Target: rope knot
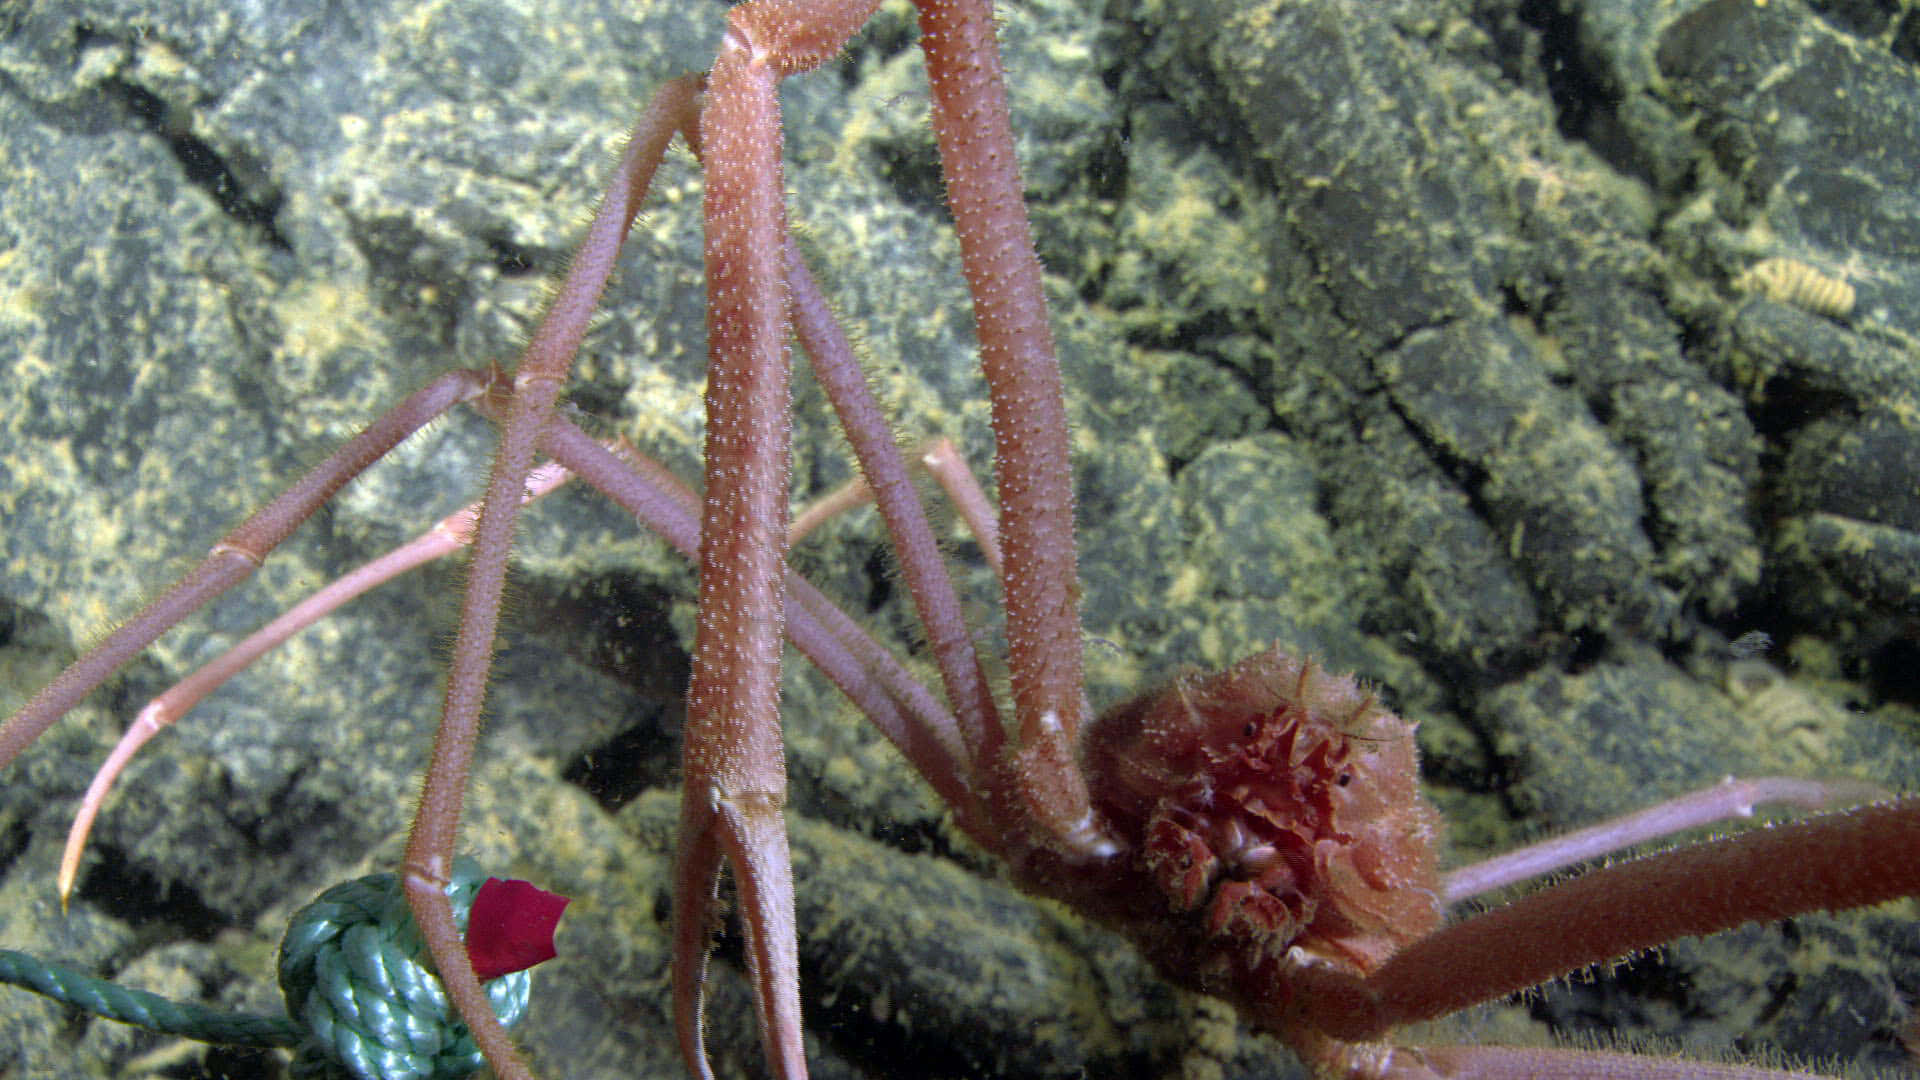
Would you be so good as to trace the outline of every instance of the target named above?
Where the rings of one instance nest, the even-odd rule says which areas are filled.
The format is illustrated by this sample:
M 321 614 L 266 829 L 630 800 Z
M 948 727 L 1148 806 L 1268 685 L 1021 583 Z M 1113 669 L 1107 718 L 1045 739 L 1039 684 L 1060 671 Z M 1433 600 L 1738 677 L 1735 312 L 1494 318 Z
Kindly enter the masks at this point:
M 329 889 L 295 915 L 282 944 L 278 976 L 290 1014 L 306 1031 L 295 1073 L 305 1076 L 338 1076 L 342 1065 L 352 1077 L 385 1080 L 445 1080 L 468 1076 L 483 1066 L 483 1059 L 465 1023 L 458 1018 L 431 965 L 395 874 L 385 873 L 360 878 Z M 500 1022 L 511 1027 L 526 1013 L 531 981 L 527 970 L 492 977 L 485 987 Z M 464 932 L 484 876 L 475 862 L 458 858 L 447 891 L 457 925 Z
M 0 983 L 16 985 L 100 1017 L 166 1034 L 220 1044 L 295 1049 L 294 1074 L 306 1080 L 455 1080 L 476 1072 L 484 1062 L 466 1025 L 457 1018 L 429 961 L 396 875 L 387 872 L 335 886 L 296 914 L 281 946 L 279 977 L 289 1016 L 228 1012 L 188 1002 L 176 1002 L 17 951 L 0 949 Z M 485 878 L 472 859 L 457 859 L 446 891 L 471 962 L 502 1025 L 512 1026 L 524 1016 L 529 1000 L 531 967 L 554 956 L 554 930 L 569 900 L 524 882 Z

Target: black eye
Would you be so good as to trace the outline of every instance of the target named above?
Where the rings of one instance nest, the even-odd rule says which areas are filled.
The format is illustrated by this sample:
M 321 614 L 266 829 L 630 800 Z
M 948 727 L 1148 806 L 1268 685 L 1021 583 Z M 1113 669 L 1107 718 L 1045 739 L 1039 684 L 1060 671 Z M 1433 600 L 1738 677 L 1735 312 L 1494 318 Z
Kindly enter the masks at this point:
M 1348 786 L 1352 779 L 1352 773 L 1342 773 L 1337 778 L 1336 783 L 1342 787 Z
M 1254 738 L 1257 733 L 1258 729 L 1257 723 L 1253 721 L 1248 721 L 1243 728 L 1243 738 L 1248 739 Z

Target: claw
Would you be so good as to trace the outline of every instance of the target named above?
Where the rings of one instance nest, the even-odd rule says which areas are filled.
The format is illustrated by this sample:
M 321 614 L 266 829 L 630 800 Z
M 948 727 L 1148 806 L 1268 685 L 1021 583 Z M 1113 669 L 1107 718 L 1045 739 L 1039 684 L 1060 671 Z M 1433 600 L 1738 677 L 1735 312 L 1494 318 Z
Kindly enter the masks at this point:
M 712 1080 L 704 1048 L 704 997 L 711 925 L 717 911 L 717 892 L 721 855 L 715 836 L 705 822 L 688 820 L 693 807 L 683 804 L 675 877 L 673 930 L 672 993 L 675 1028 L 683 1061 L 698 1080 Z
M 90 830 L 120 774 L 147 742 L 195 708 L 204 698 L 263 655 L 358 596 L 417 567 L 470 545 L 481 504 L 475 503 L 444 518 L 422 535 L 324 586 L 146 704 L 94 776 L 70 827 L 59 870 L 57 885 L 63 915 L 66 911 Z M 523 493 L 523 506 L 543 497 L 567 482 L 572 475 L 563 467 L 549 461 L 530 472 Z
M 676 1030 L 685 1062 L 700 1080 L 712 1078 L 704 1050 L 703 1025 L 704 988 L 711 926 L 717 921 L 717 884 L 723 858 L 734 874 L 747 934 L 747 954 L 756 1009 L 774 1076 L 785 1078 L 806 1077 L 798 996 L 798 969 L 792 873 L 780 794 L 761 792 L 731 798 L 712 787 L 704 795 L 690 790 L 683 802 L 679 862 L 676 868 L 673 988 Z
M 57 887 L 62 914 L 66 913 L 76 881 L 80 862 L 91 828 L 120 774 L 142 746 L 177 718 L 179 711 L 167 710 L 157 698 L 143 709 L 93 777 L 76 813 L 65 843 L 58 872 Z

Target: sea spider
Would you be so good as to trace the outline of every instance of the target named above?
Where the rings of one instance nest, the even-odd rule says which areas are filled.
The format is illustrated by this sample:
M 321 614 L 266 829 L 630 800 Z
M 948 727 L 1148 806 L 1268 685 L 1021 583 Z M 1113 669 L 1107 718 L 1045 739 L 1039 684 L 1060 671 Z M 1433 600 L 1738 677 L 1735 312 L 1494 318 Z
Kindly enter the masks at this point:
M 1069 342 L 1070 381 L 1143 377 L 1117 392 L 1111 382 L 1106 402 L 1082 408 L 1077 420 L 1102 448 L 1092 456 L 1081 477 L 1095 694 L 1111 697 L 1121 688 L 1150 682 L 1186 662 L 1220 665 L 1277 633 L 1307 644 L 1339 667 L 1356 667 L 1390 681 L 1403 704 L 1438 711 L 1452 693 L 1480 700 L 1478 688 L 1449 692 L 1435 675 L 1420 673 L 1419 662 L 1426 670 L 1452 677 L 1462 667 L 1482 667 L 1496 678 L 1540 663 L 1543 655 L 1551 672 L 1558 643 L 1554 632 L 1581 603 L 1542 586 L 1542 606 L 1553 616 L 1540 628 L 1537 654 L 1523 653 L 1519 657 L 1461 635 L 1447 639 L 1444 614 L 1455 609 L 1442 601 L 1404 603 L 1414 611 L 1382 638 L 1365 638 L 1345 608 L 1403 611 L 1383 588 L 1352 582 L 1353 571 L 1343 570 L 1339 559 L 1363 540 L 1371 539 L 1367 526 L 1337 513 L 1330 520 L 1313 515 L 1315 477 L 1323 486 L 1345 477 L 1340 467 L 1312 469 L 1316 455 L 1271 433 L 1253 434 L 1265 425 L 1263 396 L 1270 388 L 1259 385 L 1270 374 L 1271 351 L 1258 345 L 1258 299 L 1263 288 L 1277 288 L 1271 281 L 1243 280 L 1245 307 L 1235 307 L 1233 299 L 1214 301 L 1242 321 L 1197 330 L 1177 321 L 1159 326 L 1143 311 L 1128 319 L 1104 321 L 1099 311 L 1070 311 L 1057 317 Z M 464 363 L 510 353 L 509 333 L 488 319 L 506 309 L 524 316 L 535 306 L 524 279 L 513 276 L 528 264 L 545 271 L 570 238 L 569 224 L 577 210 L 548 214 L 556 220 L 539 223 L 543 204 L 553 191 L 574 191 L 563 170 L 546 163 L 540 172 L 519 172 L 511 166 L 490 174 L 491 164 L 476 162 L 473 173 L 495 182 L 476 202 L 411 217 L 399 210 L 399 194 L 368 190 L 346 175 L 361 171 L 345 161 L 330 170 L 339 179 L 318 178 L 315 191 L 339 195 L 343 232 L 332 249 L 352 262 L 360 255 L 398 256 L 399 267 L 372 272 L 354 291 L 338 292 L 322 282 L 317 272 L 290 271 L 274 264 L 281 243 L 301 252 L 307 235 L 279 235 L 290 230 L 316 226 L 301 213 L 303 206 L 316 220 L 326 199 L 302 194 L 289 200 L 296 210 L 273 220 L 273 230 L 259 223 L 234 225 L 214 214 L 210 199 L 174 184 L 174 191 L 154 193 L 154 203 L 187 203 L 199 216 L 196 226 L 173 226 L 182 248 L 167 248 L 167 253 L 184 252 L 200 272 L 164 299 L 128 293 L 120 278 L 89 278 L 85 272 L 137 254 L 128 249 L 144 226 L 122 224 L 121 244 L 86 248 L 94 262 L 72 257 L 53 260 L 51 274 L 26 299 L 28 314 L 99 317 L 99 306 L 124 303 L 127 314 L 115 326 L 125 327 L 140 316 L 184 319 L 210 317 L 233 332 L 233 350 L 244 355 L 267 355 L 283 365 L 313 364 L 313 375 L 326 385 L 295 390 L 258 391 L 272 406 L 271 421 L 247 434 L 208 433 L 208 413 L 178 423 L 191 436 L 179 449 L 163 451 L 143 429 L 157 409 L 105 398 L 132 392 L 136 397 L 170 372 L 198 371 L 216 347 L 200 344 L 194 357 L 132 355 L 110 336 L 88 337 L 77 353 L 97 350 L 102 367 L 121 375 L 121 382 L 92 390 L 87 404 L 99 423 L 124 424 L 129 435 L 124 448 L 76 450 L 78 471 L 115 475 L 106 484 L 137 485 L 145 499 L 174 498 L 179 503 L 136 507 L 140 520 L 102 543 L 102 555 L 66 555 L 61 570 L 102 596 L 116 581 L 137 590 L 164 576 L 124 550 L 137 538 L 143 544 L 151 538 L 172 545 L 156 557 L 174 562 L 204 546 L 208 532 L 234 514 L 229 509 L 214 514 L 204 508 L 213 496 L 183 478 L 142 475 L 126 481 L 119 467 L 144 461 L 148 470 L 191 465 L 220 475 L 233 507 L 250 506 L 275 480 L 376 410 L 394 393 L 374 388 L 371 368 L 400 368 L 392 377 L 398 390 L 420 382 L 425 374 L 446 365 L 439 349 L 407 348 L 437 338 L 473 343 Z M 201 735 L 184 734 L 214 752 L 213 784 L 232 784 L 239 806 L 236 823 L 219 821 L 220 815 L 201 815 L 189 807 L 161 825 L 196 838 L 213 831 L 216 841 L 202 848 L 207 864 L 226 860 L 225 851 L 255 844 L 263 848 L 277 847 L 276 821 L 312 813 L 323 804 L 287 778 L 305 771 L 319 788 L 347 788 L 352 806 L 321 812 L 354 818 L 338 823 L 343 852 L 311 851 L 283 860 L 275 869 L 222 876 L 211 865 L 196 866 L 148 839 L 153 820 L 123 822 L 120 840 L 111 846 L 136 869 L 195 890 L 213 919 L 250 914 L 288 897 L 287 877 L 311 877 L 315 886 L 343 875 L 343 869 L 365 851 L 368 839 L 388 833 L 397 821 L 368 820 L 356 809 L 370 798 L 377 806 L 394 802 L 408 786 L 403 775 L 416 765 L 418 739 L 381 733 L 379 744 L 356 749 L 294 751 L 271 740 L 306 737 L 268 733 L 266 748 L 254 742 L 241 745 L 241 717 L 264 706 L 246 706 L 246 697 L 233 698 L 224 722 L 203 722 Z M 851 112 L 809 102 L 804 81 L 789 92 L 802 101 L 788 104 L 792 115 L 828 125 L 844 124 L 834 135 L 822 134 L 813 160 L 845 164 L 847 145 L 891 168 L 892 185 L 869 180 L 869 188 L 887 189 L 897 200 L 838 215 L 828 208 L 837 196 L 809 193 L 803 167 L 795 165 L 791 179 L 801 196 L 795 201 L 796 216 L 811 222 L 816 233 L 809 239 L 830 249 L 857 248 L 870 257 L 873 249 L 939 248 L 929 208 L 938 191 L 925 186 L 925 144 L 911 135 L 896 134 L 907 125 L 895 117 L 911 90 L 864 89 L 857 94 Z M 962 436 L 973 461 L 985 461 L 983 421 L 962 375 L 966 368 L 963 321 L 949 313 L 962 310 L 951 272 L 922 270 L 917 264 L 889 281 L 867 271 L 848 271 L 862 276 L 835 284 L 876 299 L 873 307 L 846 300 L 857 308 L 856 318 L 869 326 L 867 340 L 882 364 L 914 369 L 905 377 L 962 384 L 945 405 L 911 406 L 901 424 L 909 430 L 944 431 Z M 362 725 L 347 720 L 357 709 L 327 707 L 330 692 L 365 714 L 371 701 L 380 714 L 425 726 L 430 676 L 394 677 L 394 669 L 433 670 L 427 635 L 398 629 L 418 618 L 397 600 L 367 638 L 350 637 L 345 625 L 321 633 L 329 652 L 355 656 L 349 667 L 359 671 L 341 672 L 338 656 L 311 661 L 310 675 L 276 677 L 272 669 L 252 676 L 261 698 L 283 714 L 259 725 L 261 733 L 285 728 L 339 728 L 364 732 L 374 721 Z M 673 608 L 663 596 L 685 600 L 684 570 L 664 571 L 636 586 L 625 575 L 639 546 L 618 530 L 613 516 L 589 499 L 576 499 L 567 528 L 568 555 L 544 545 L 538 516 L 528 525 L 535 533 L 522 541 L 522 572 L 528 579 L 521 602 L 536 613 L 582 593 L 616 589 L 627 608 L 616 607 L 615 622 L 634 613 L 652 614 Z M 275 609 L 282 601 L 268 592 L 295 592 L 425 522 L 416 505 L 421 496 L 400 496 L 400 509 L 371 510 L 377 479 L 333 519 L 333 530 L 301 542 L 317 567 L 304 577 L 296 563 L 267 572 L 282 575 L 278 590 L 270 579 L 250 602 L 255 610 L 224 607 L 225 615 L 216 616 L 216 631 L 256 621 L 260 611 Z M 493 751 L 506 761 L 503 770 L 514 767 L 513 742 L 531 745 L 533 754 L 560 761 L 592 757 L 592 750 L 622 734 L 642 740 L 660 726 L 640 716 L 609 720 L 609 714 L 575 705 L 516 706 L 510 697 L 497 703 Z M 636 352 L 652 363 L 670 366 L 698 337 L 687 318 L 676 323 L 661 314 L 676 309 L 684 316 L 696 309 L 686 278 L 695 261 L 683 259 L 666 272 L 683 275 L 677 283 L 631 283 L 624 287 L 626 299 L 589 356 L 589 366 L 614 366 L 616 352 Z M 861 747 L 856 740 L 795 725 L 796 759 L 811 749 L 805 744 L 817 741 L 811 766 L 796 766 L 803 799 L 815 800 L 822 815 L 843 823 L 863 820 L 859 811 L 878 803 L 884 807 L 914 806 L 914 795 L 848 775 L 871 762 L 896 771 L 883 754 Z M 136 91 L 181 90 L 185 99 L 174 106 L 191 108 L 191 89 L 166 80 L 180 77 L 164 51 L 181 47 L 170 42 L 193 42 L 192 31 L 136 36 L 95 25 L 82 43 L 83 72 L 107 72 L 89 86 L 90 93 L 120 95 L 137 105 L 144 103 Z M 639 434 L 653 436 L 652 449 L 678 464 L 689 465 L 686 438 L 693 416 L 685 390 L 674 391 L 643 373 L 630 379 L 610 371 L 579 394 L 587 407 L 616 403 L 611 412 L 631 411 L 625 423 Z M 477 93 L 490 80 L 550 89 L 566 80 L 558 72 L 518 70 L 553 62 L 515 51 L 512 72 L 486 70 L 486 62 L 503 62 L 501 50 L 470 49 L 448 33 L 446 51 L 422 55 L 417 50 L 438 38 L 441 28 L 394 18 L 388 28 L 397 32 L 394 55 L 410 54 L 428 79 L 450 78 Z M 1166 212 L 1151 222 L 1135 223 L 1133 235 L 1188 229 L 1183 184 L 1198 184 L 1197 175 L 1217 166 L 1219 158 L 1204 144 L 1161 143 L 1139 148 L 1141 161 L 1167 167 L 1172 179 L 1156 192 L 1144 166 L 1131 182 L 1139 188 L 1140 205 L 1158 205 Z M 610 134 L 620 129 L 624 110 L 660 73 L 625 69 L 632 84 L 596 87 L 610 104 L 586 121 L 539 115 L 539 135 L 590 170 Z M 382 116 L 370 130 L 370 116 L 356 109 L 334 117 L 340 134 L 369 136 L 375 153 L 386 152 L 413 161 L 434 161 L 434 151 L 381 140 L 380 135 L 399 139 L 408 127 L 448 126 L 457 118 L 463 123 L 473 104 L 463 93 L 449 93 L 464 109 L 447 108 L 443 123 L 432 107 Z M 1096 165 L 1112 166 L 1118 131 L 1115 111 L 1107 115 L 1105 136 L 1045 148 L 1060 155 L 1052 190 L 1070 195 L 1109 196 L 1120 181 L 1091 170 Z M 575 841 L 559 841 L 570 850 L 557 854 L 534 850 L 565 833 L 548 824 L 526 823 L 510 839 L 491 830 L 488 802 L 477 792 L 465 842 L 483 849 L 495 844 L 501 857 L 535 864 L 551 856 L 555 862 L 581 856 L 587 863 L 612 860 L 571 848 Z M 855 538 L 835 554 L 800 554 L 808 570 L 824 569 L 843 596 L 884 589 L 884 576 L 870 580 L 865 571 L 875 542 Z M 1051 266 L 1069 265 L 1087 258 L 1088 236 L 1104 240 L 1123 227 L 1095 219 L 1043 218 L 1041 232 Z M 1299 432 L 1313 431 L 1337 410 L 1356 405 L 1360 419 L 1346 421 L 1358 429 L 1384 420 L 1377 397 L 1352 394 L 1331 376 L 1319 397 L 1326 405 L 1302 406 L 1297 400 L 1286 401 Z M 122 131 L 106 136 L 106 155 L 97 142 L 69 152 L 107 161 L 110 167 L 125 155 L 143 162 L 135 175 L 155 178 L 155 188 L 166 188 L 168 157 L 158 139 Z M 683 49 L 670 62 L 680 67 L 711 50 L 711 20 L 697 26 L 683 43 L 653 24 L 616 20 L 618 41 L 643 40 L 661 54 Z M 874 1018 L 871 1031 L 914 1032 L 934 1005 L 903 991 L 863 1002 L 861 1011 Z M 653 894 L 645 887 L 594 880 L 569 890 L 600 898 L 606 909 L 602 923 L 645 912 Z M 461 457 L 459 444 L 472 436 L 459 422 L 448 426 L 453 447 L 436 448 L 438 456 L 419 468 L 444 471 L 456 477 L 443 497 L 449 507 L 465 497 L 478 466 Z M 9 507 L 10 533 L 15 521 L 56 522 L 62 507 L 87 497 L 64 494 L 33 498 L 39 492 L 38 474 L 24 472 L 19 503 Z M 1617 627 L 1629 641 L 1604 659 L 1618 662 L 1616 668 L 1603 663 L 1598 673 L 1643 671 L 1641 661 L 1660 671 L 1660 663 L 1632 645 L 1632 621 L 1599 610 L 1586 616 L 1604 625 L 1586 628 L 1596 638 Z M 1210 449 L 1194 436 L 1184 411 L 1195 399 L 1226 398 L 1241 403 L 1241 412 L 1205 423 L 1226 438 Z M 921 844 L 939 832 L 924 804 L 887 826 L 864 826 Z M 1515 527 L 1487 557 L 1497 564 L 1502 552 L 1523 551 L 1529 524 L 1536 540 L 1554 523 L 1511 514 L 1503 523 Z M 824 450 L 795 468 L 810 495 L 844 474 Z M 874 33 L 872 51 L 863 52 L 863 71 L 905 66 L 886 27 Z M 1244 368 L 1223 367 L 1173 355 L 1164 349 L 1182 336 L 1203 336 L 1207 356 L 1243 360 Z M 687 221 L 674 222 L 672 209 L 654 211 L 652 237 L 658 247 L 684 243 L 694 234 Z M 254 152 L 267 175 L 280 179 L 307 159 L 287 154 L 278 141 Z M 1103 261 L 1087 270 L 1124 279 L 1120 285 L 1151 293 L 1165 286 L 1138 278 L 1139 268 Z M 1133 131 L 1167 124 L 1165 103 L 1149 100 L 1129 105 Z M 128 606 L 120 596 L 80 604 L 79 617 L 100 625 Z M 1179 570 L 1121 562 L 1131 551 L 1166 560 L 1168 550 L 1191 549 L 1190 562 Z M 165 646 L 174 655 L 193 657 L 205 649 L 206 629 L 189 629 Z M 1072 70 L 1076 51 L 1056 36 L 1041 50 L 1055 71 Z M 629 677 L 654 673 L 631 651 L 596 658 Z M 615 1011 L 658 1008 L 660 1004 L 631 989 L 609 992 Z M 19 411 L 24 432 L 50 438 L 32 425 L 47 422 L 44 402 L 32 399 Z M 583 800 L 566 795 L 537 796 L 518 790 L 503 793 L 502 805 L 549 801 L 578 806 Z M 557 736 L 533 717 L 549 709 L 573 717 L 593 714 L 584 724 L 569 723 Z M 93 887 L 96 903 L 110 905 L 113 883 L 138 879 L 124 870 L 103 876 Z M 876 332 L 882 317 L 900 313 L 902 296 L 917 300 L 899 332 Z M 190 240 L 210 228 L 219 242 L 238 245 L 239 254 L 223 252 L 210 243 L 204 256 L 198 256 Z M 1375 441 L 1377 434 L 1363 429 L 1359 452 L 1383 458 L 1401 443 Z M 513 214 L 492 201 L 530 180 L 535 185 Z M 1252 462 L 1260 461 L 1271 502 L 1248 497 Z M 319 684 L 295 708 L 293 717 L 284 716 L 286 686 Z M 1126 1052 L 1091 1032 L 1081 1040 L 1091 1057 Z M 1244 549 L 1249 538 L 1279 532 L 1266 559 L 1250 555 Z M 67 351 L 64 347 L 22 351 L 23 370 L 35 361 L 54 362 Z M 1029 96 L 1049 100 L 1062 114 L 1082 101 L 1073 95 L 1044 90 Z M 1723 766 L 1689 761 L 1686 784 L 1711 779 Z M 911 346 L 955 360 L 951 365 L 929 364 L 930 372 L 903 358 L 919 354 Z M 369 753 L 391 760 L 399 772 L 395 778 L 380 780 L 366 760 Z M 826 707 L 808 707 L 801 698 L 805 691 L 789 691 L 793 715 L 820 716 Z M 1097 97 L 1091 61 L 1069 86 Z M 456 20 L 480 20 L 477 9 L 454 6 L 431 16 Z M 1234 599 L 1202 617 L 1200 603 L 1214 593 L 1231 593 Z M 1431 586 L 1438 574 L 1421 565 L 1410 575 L 1416 589 Z M 221 132 L 213 119 L 207 123 L 214 144 L 243 142 L 235 132 Z M 40 197 L 50 204 L 72 205 L 49 179 Z M 471 259 L 484 251 L 503 274 L 494 280 Z M 809 130 L 796 122 L 793 149 L 804 160 Z M 606 684 L 582 673 L 592 697 L 613 698 Z M 186 785 L 173 800 L 205 799 L 206 786 Z M 1218 235 L 1240 239 L 1248 228 L 1231 222 L 1218 224 Z M 242 145 L 226 150 L 229 165 L 244 173 Z M 268 338 L 243 338 L 238 328 L 278 328 Z M 112 945 L 76 934 L 76 947 L 110 950 Z M 328 60 L 313 54 L 281 64 L 325 66 Z M 1167 386 L 1198 388 L 1167 402 L 1160 392 Z M 565 656 L 549 655 L 543 663 L 521 662 L 550 669 L 565 667 Z M 553 868 L 543 876 L 587 875 L 579 866 Z M 1152 430 L 1151 442 L 1131 441 L 1117 432 Z M 199 746 L 175 748 L 181 760 L 200 761 Z M 1599 695 L 1603 700 L 1645 701 L 1614 689 Z M 523 29 L 493 29 L 496 40 L 515 41 Z M 1124 352 L 1117 343 L 1131 330 L 1140 347 Z M 63 584 L 28 589 L 29 599 L 65 588 Z M 249 85 L 248 93 L 271 93 L 271 78 Z M 594 831 L 608 845 L 633 843 L 605 835 L 604 824 Z M 1231 178 L 1216 191 L 1246 194 Z M 1044 174 L 1034 182 L 1046 190 L 1045 169 L 1030 163 L 1028 172 Z M 1574 683 L 1580 689 L 1607 684 L 1599 677 Z M 1592 807 L 1561 810 L 1570 818 L 1584 817 Z M 49 345 L 62 345 L 71 331 L 55 331 Z M 8 552 L 9 563 L 32 555 L 31 549 Z M 54 780 L 45 785 L 72 791 L 72 780 Z M 566 636 L 534 635 L 534 647 Z M 1305 535 L 1274 503 L 1304 522 Z M 1649 587 L 1649 594 L 1673 589 L 1672 581 Z M 50 611 L 65 606 L 33 601 L 33 608 Z M 750 1059 L 743 1038 L 733 1052 Z M 714 1009 L 716 1015 L 743 1015 L 743 1010 Z M 483 141 L 472 152 L 477 159 L 488 151 Z M 433 592 L 433 585 L 419 585 L 415 596 Z M 593 769 L 584 764 L 575 771 L 598 778 Z M 1695 702 L 1701 709 L 1714 707 L 1710 697 Z M 363 371 L 342 375 L 356 360 Z M 522 767 L 518 776 L 533 776 L 538 770 Z M 1524 590 L 1523 574 L 1508 575 Z M 629 268 L 653 257 L 629 258 Z M 683 178 L 679 190 L 686 193 L 693 181 Z M 850 266 L 868 266 L 867 259 L 847 261 Z M 91 761 L 98 752 L 90 745 L 84 755 Z M 833 445 L 822 439 L 811 444 L 816 449 Z M 256 886 L 247 877 L 273 878 Z M 866 1037 L 859 1034 L 839 1036 L 851 1042 Z M 1168 145 L 1185 150 L 1185 163 Z M 643 1050 L 627 1061 L 646 1061 Z M 63 448 L 53 443 L 56 465 Z M 419 192 L 422 199 L 435 200 L 435 193 Z M 1137 580 L 1151 572 L 1153 585 Z M 1063 21 L 1072 14 L 1049 10 Z M 351 770 L 327 762 L 351 762 Z M 168 652 L 160 653 L 160 663 L 169 664 Z M 50 524 L 55 532 L 78 532 Z M 1212 487 L 1201 481 L 1213 472 Z M 1263 213 L 1242 205 L 1242 213 Z M 1232 566 L 1224 557 L 1231 552 L 1236 558 Z M 617 564 L 623 577 L 610 569 Z

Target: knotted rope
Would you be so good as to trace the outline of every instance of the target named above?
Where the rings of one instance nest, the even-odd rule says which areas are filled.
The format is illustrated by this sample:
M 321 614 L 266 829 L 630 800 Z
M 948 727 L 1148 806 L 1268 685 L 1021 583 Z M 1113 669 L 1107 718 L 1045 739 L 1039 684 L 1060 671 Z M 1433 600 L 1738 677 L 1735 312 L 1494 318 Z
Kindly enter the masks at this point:
M 427 959 L 424 943 L 409 912 L 396 875 L 383 872 L 335 886 L 295 914 L 281 945 L 279 975 L 287 1016 L 229 1013 L 124 987 L 24 953 L 0 949 L 0 981 L 20 986 L 94 1015 L 197 1041 L 256 1047 L 283 1047 L 295 1050 L 294 1075 L 319 1080 L 456 1080 L 477 1071 L 484 1062 L 464 1022 L 458 1019 Z M 525 970 L 493 978 L 484 987 L 502 1024 L 512 1026 L 526 1013 L 532 981 Z M 470 858 L 458 858 L 447 891 L 458 926 L 464 933 L 470 909 L 485 876 Z

